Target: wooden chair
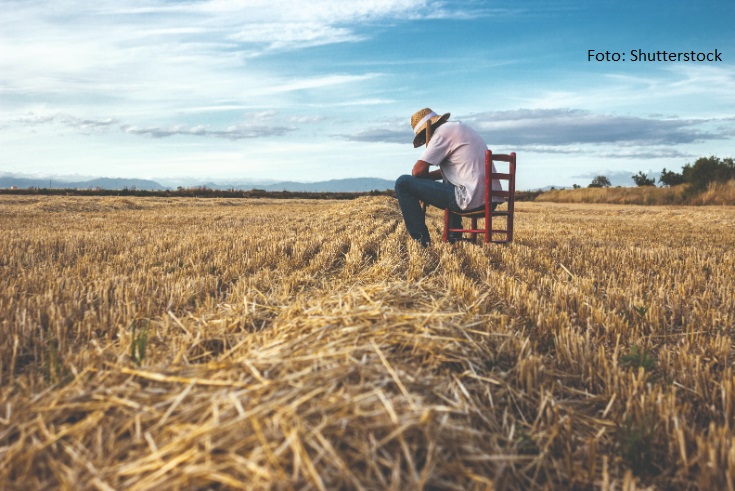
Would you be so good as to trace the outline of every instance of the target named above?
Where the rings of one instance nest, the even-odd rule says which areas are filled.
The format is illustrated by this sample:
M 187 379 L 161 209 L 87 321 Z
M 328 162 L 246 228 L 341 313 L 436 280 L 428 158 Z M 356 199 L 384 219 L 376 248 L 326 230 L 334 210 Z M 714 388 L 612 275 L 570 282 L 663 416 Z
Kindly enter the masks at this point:
M 491 150 L 487 150 L 485 161 L 485 184 L 486 188 L 484 200 L 484 205 L 475 209 L 458 212 L 454 212 L 446 209 L 444 215 L 444 226 L 443 241 L 447 243 L 451 232 L 458 232 L 463 235 L 456 240 L 476 242 L 476 234 L 484 234 L 484 243 L 510 243 L 513 238 L 514 204 L 515 196 L 516 152 L 508 154 L 493 154 Z M 450 213 L 471 219 L 471 229 L 457 228 L 450 228 Z M 507 205 L 507 210 L 492 210 L 493 197 L 503 197 Z M 508 173 L 493 172 L 493 162 L 508 162 Z M 507 181 L 507 190 L 502 191 L 492 190 L 492 180 Z M 505 229 L 500 229 L 493 228 L 494 219 L 498 217 L 505 217 Z M 478 222 L 480 218 L 484 219 L 484 228 L 478 228 Z M 503 234 L 502 238 L 494 239 L 493 234 Z M 464 237 L 464 233 L 469 233 L 471 237 Z

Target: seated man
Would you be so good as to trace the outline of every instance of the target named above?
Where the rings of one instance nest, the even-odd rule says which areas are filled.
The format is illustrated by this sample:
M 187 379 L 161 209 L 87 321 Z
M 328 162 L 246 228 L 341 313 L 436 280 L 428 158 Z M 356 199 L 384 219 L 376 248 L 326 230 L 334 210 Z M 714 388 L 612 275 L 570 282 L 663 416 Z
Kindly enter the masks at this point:
M 447 122 L 450 113 L 439 116 L 428 107 L 415 113 L 411 118 L 411 124 L 415 134 L 414 149 L 426 143 L 426 148 L 420 158 L 413 167 L 412 174 L 400 176 L 395 182 L 395 192 L 410 236 L 421 243 L 425 247 L 430 242 L 429 233 L 425 223 L 425 218 L 420 201 L 438 208 L 459 211 L 471 210 L 483 206 L 485 189 L 484 173 L 485 155 L 487 147 L 481 136 L 473 129 L 459 122 Z M 461 228 L 461 217 L 451 214 L 450 228 Z M 500 183 L 495 179 L 492 184 L 494 190 L 501 190 Z M 437 170 L 429 171 L 430 165 L 439 166 Z M 445 182 L 435 182 L 441 178 Z M 498 205 L 494 201 L 493 208 Z M 449 238 L 456 239 L 456 235 Z

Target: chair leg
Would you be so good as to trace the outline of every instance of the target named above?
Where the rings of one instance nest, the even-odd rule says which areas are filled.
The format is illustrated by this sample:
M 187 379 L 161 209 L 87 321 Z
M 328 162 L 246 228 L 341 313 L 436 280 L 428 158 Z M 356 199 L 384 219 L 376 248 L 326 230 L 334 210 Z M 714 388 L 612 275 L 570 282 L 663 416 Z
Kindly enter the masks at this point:
M 444 211 L 444 228 L 443 237 L 442 241 L 446 243 L 448 240 L 449 234 L 450 212 L 447 208 Z
M 512 241 L 513 231 L 513 218 L 510 214 L 507 218 L 507 228 L 506 226 L 507 231 L 507 235 L 506 239 L 508 243 Z
M 507 238 L 508 242 L 512 242 L 513 238 L 514 218 L 514 207 L 512 202 L 509 206 L 510 209 L 508 217 L 507 216 L 508 224 L 507 229 L 508 233 Z
M 491 208 L 487 216 L 485 226 L 485 235 L 484 239 L 485 243 L 490 243 L 492 240 L 492 210 Z
M 470 220 L 472 221 L 471 228 L 474 230 L 478 229 L 477 228 L 477 219 L 478 218 L 474 217 Z M 472 233 L 471 234 L 471 239 L 473 243 L 475 243 L 477 234 L 474 232 Z

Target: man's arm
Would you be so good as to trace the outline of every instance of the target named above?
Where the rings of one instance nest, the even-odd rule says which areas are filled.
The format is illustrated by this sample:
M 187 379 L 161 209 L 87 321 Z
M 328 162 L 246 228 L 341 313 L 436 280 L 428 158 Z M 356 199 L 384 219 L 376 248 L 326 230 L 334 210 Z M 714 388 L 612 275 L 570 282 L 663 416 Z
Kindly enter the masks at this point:
M 430 164 L 422 160 L 418 160 L 414 166 L 412 172 L 412 176 L 420 178 L 424 178 L 428 179 L 437 180 L 442 179 L 442 174 L 440 168 L 430 172 L 429 169 Z

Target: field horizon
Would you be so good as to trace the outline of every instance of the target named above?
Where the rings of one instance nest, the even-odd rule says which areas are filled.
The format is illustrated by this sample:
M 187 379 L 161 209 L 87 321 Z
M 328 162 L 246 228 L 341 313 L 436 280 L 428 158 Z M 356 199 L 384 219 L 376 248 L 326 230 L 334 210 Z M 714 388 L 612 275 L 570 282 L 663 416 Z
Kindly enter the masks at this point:
M 433 243 L 425 250 L 408 238 L 395 198 L 380 196 L 343 201 L 1 195 L 0 210 L 0 489 L 37 489 L 735 489 L 735 250 L 735 208 L 718 206 L 658 206 L 517 202 L 515 240 L 508 246 L 440 243 L 441 212 L 430 208 L 428 217 Z

